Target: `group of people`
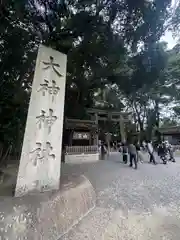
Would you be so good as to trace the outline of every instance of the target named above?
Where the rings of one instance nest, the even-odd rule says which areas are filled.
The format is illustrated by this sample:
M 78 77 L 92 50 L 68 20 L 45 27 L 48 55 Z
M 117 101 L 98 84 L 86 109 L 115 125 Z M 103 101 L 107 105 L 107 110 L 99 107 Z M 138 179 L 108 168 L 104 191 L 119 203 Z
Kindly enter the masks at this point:
M 172 147 L 167 141 L 159 143 L 160 144 L 154 145 L 153 145 L 151 141 L 143 141 L 141 145 L 139 142 L 134 142 L 118 144 L 113 148 L 120 151 L 123 155 L 123 161 L 126 165 L 127 164 L 129 159 L 129 166 L 132 167 L 134 166 L 135 169 L 137 169 L 138 162 L 143 162 L 144 160 L 144 156 L 143 152 L 147 152 L 149 156 L 149 163 L 151 163 L 155 165 L 157 164 L 155 154 L 156 151 L 158 155 L 163 162 L 165 164 L 166 164 L 168 160 L 174 162 L 175 162 L 175 160 Z M 108 152 L 107 147 L 103 142 L 101 142 L 99 150 L 100 150 L 101 158 L 102 160 L 105 159 L 105 156 L 107 152 Z
M 174 154 L 172 145 L 170 144 L 167 141 L 160 143 L 158 146 L 157 150 L 158 154 L 165 164 L 167 161 L 167 159 L 169 155 L 169 160 L 173 162 L 175 162 Z
M 157 149 L 154 147 L 151 141 L 146 141 L 148 142 L 143 142 L 141 146 L 140 145 L 138 142 L 134 143 L 128 143 L 130 144 L 123 143 L 121 149 L 120 147 L 120 151 L 122 151 L 123 157 L 123 161 L 126 165 L 128 161 L 128 154 L 129 156 L 130 167 L 133 167 L 133 163 L 134 164 L 134 168 L 137 169 L 137 165 L 138 161 L 140 162 L 144 162 L 143 161 L 144 155 L 143 157 L 142 151 L 144 151 L 148 152 L 149 156 L 149 163 L 157 164 L 155 157 L 155 151 L 157 150 L 158 155 L 159 155 L 165 165 L 167 163 L 167 159 L 169 154 L 169 159 L 170 161 L 175 162 L 175 158 L 174 158 L 172 146 L 166 142 L 160 142 L 162 143 L 158 144 Z

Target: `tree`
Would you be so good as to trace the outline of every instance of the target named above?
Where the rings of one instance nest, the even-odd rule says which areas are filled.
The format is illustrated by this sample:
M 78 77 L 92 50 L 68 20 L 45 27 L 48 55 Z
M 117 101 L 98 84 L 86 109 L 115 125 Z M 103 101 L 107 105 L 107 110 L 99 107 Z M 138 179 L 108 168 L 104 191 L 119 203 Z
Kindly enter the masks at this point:
M 177 121 L 173 119 L 166 117 L 165 119 L 164 117 L 161 123 L 161 126 L 159 127 L 166 128 L 176 126 L 177 126 Z
M 171 104 L 171 109 L 172 113 L 171 114 L 171 118 L 175 119 L 178 123 L 180 112 L 179 108 L 180 102 L 180 96 L 179 92 L 180 80 L 180 57 L 179 50 L 180 48 L 178 43 L 173 49 L 168 52 L 168 65 L 166 71 L 166 75 L 168 79 L 168 83 L 167 94 L 169 97 L 169 101 Z
M 157 62 L 154 77 L 153 76 L 153 71 L 151 71 L 151 76 L 154 80 L 153 82 L 147 81 L 142 88 L 137 91 L 133 94 L 130 93 L 126 98 L 130 107 L 134 114 L 134 121 L 138 126 L 138 130 L 144 134 L 145 130 L 147 138 L 152 138 L 153 133 L 161 126 L 162 122 L 166 122 L 163 124 L 171 125 L 178 124 L 180 112 L 179 108 L 180 100 L 179 89 L 180 85 L 179 78 L 180 77 L 179 72 L 180 67 L 179 56 L 179 47 L 178 43 L 172 50 L 166 50 L 164 43 L 161 43 L 159 47 L 162 51 L 159 52 L 161 57 Z M 169 115 L 168 120 L 170 122 L 167 122 L 167 110 Z M 144 78 L 148 79 L 148 76 Z M 141 73 L 144 71 L 140 71 Z M 162 59 L 162 61 L 159 60 Z
M 156 43 L 149 48 L 142 51 L 135 56 L 131 60 L 133 67 L 131 78 L 130 77 L 131 87 L 128 83 L 128 88 L 125 92 L 126 101 L 129 107 L 133 111 L 134 122 L 137 126 L 137 128 L 140 132 L 141 137 L 143 138 L 146 131 L 149 139 L 151 137 L 154 127 L 158 127 L 160 118 L 160 105 L 166 103 L 166 99 L 164 96 L 166 93 L 166 83 L 165 70 L 167 66 L 167 58 L 166 45 L 163 43 Z M 138 79 L 146 79 L 142 87 L 141 87 L 141 81 L 143 81 Z M 132 83 L 134 82 L 138 83 L 135 85 Z
M 174 35 L 179 36 L 180 19 L 180 2 L 178 1 L 176 1 L 173 8 L 172 7 L 171 12 L 168 25 L 169 29 L 173 31 Z
M 18 136 L 21 144 L 22 134 L 19 136 L 19 132 L 23 133 L 30 91 L 38 45 L 42 43 L 64 52 L 68 53 L 68 65 L 65 116 L 72 117 L 83 117 L 85 113 L 85 108 L 93 105 L 93 97 L 98 88 L 102 88 L 107 84 L 117 84 L 119 88 L 127 90 L 127 83 L 132 84 L 136 90 L 144 84 L 144 69 L 141 56 L 136 51 L 139 44 L 143 44 L 146 54 L 145 60 L 150 53 L 150 45 L 159 39 L 163 31 L 163 25 L 167 15 L 167 8 L 171 2 L 170 0 L 140 1 L 129 0 L 125 1 L 84 0 L 64 1 L 63 0 L 45 1 L 40 0 L 16 1 L 8 0 L 10 1 L 1 1 L 0 16 L 0 91 L 0 98 L 1 108 L 0 117 L 1 135 L 0 140 L 6 145 L 17 143 L 16 136 Z M 130 59 L 135 55 L 132 65 Z M 133 78 L 130 74 L 134 71 Z M 134 60 L 136 63 L 134 68 Z
M 94 95 L 94 105 L 95 107 L 109 110 L 113 110 L 119 112 L 117 111 L 122 111 L 124 107 L 124 105 L 122 101 L 122 94 L 120 93 L 118 88 L 117 85 L 107 85 L 103 88 L 105 89 L 98 89 L 98 90 Z

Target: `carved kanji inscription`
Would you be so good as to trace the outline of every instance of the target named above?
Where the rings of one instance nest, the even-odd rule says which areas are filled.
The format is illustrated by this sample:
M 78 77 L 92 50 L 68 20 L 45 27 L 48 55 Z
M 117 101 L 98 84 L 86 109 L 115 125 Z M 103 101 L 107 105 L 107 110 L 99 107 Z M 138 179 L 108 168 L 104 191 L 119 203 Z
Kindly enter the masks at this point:
M 34 149 L 29 153 L 32 155 L 32 159 L 30 160 L 32 160 L 32 164 L 35 166 L 37 166 L 38 161 L 41 159 L 43 159 L 42 152 L 42 144 L 38 142 L 37 141 L 35 149 Z
M 52 84 L 50 85 L 48 80 L 44 80 L 44 83 L 40 84 L 40 89 L 39 87 L 38 92 L 42 92 L 42 95 L 45 96 L 47 92 L 48 93 L 52 96 L 52 102 L 54 102 L 55 97 L 58 93 L 60 90 L 61 89 L 57 86 L 56 81 L 52 80 Z
M 48 128 L 48 132 L 50 135 L 51 131 L 51 128 L 54 123 L 57 119 L 57 117 L 53 115 L 53 110 L 51 109 L 49 109 L 49 116 L 46 117 L 46 120 Z
M 41 110 L 41 114 L 40 115 L 36 117 L 38 119 L 37 124 L 38 124 L 38 128 L 41 129 L 43 125 L 44 128 L 48 127 L 48 134 L 52 133 L 51 132 L 51 128 L 54 123 L 57 119 L 57 116 L 53 115 L 53 111 L 54 113 L 53 109 L 49 109 L 49 115 L 44 115 L 47 113 L 43 110 Z
M 42 69 L 46 70 L 51 68 L 59 77 L 60 77 L 64 76 L 57 70 L 58 68 L 59 70 L 60 66 L 58 63 L 54 63 L 54 59 L 51 55 L 49 58 L 49 61 L 47 62 L 43 61 L 43 64 L 46 66 Z
M 59 189 L 62 148 L 63 122 L 66 79 L 66 75 L 67 55 L 45 46 L 40 45 L 38 51 L 32 86 L 28 112 L 21 157 L 20 161 L 15 194 L 16 197 L 24 195 L 35 190 L 39 192 Z
M 37 123 L 38 125 L 38 127 L 40 130 L 45 122 L 46 118 L 45 113 L 47 113 L 43 110 L 41 110 L 41 114 L 35 118 L 39 119 L 38 120 Z
M 38 142 L 36 143 L 36 147 L 30 152 L 31 156 L 31 160 L 33 165 L 36 166 L 37 166 L 38 162 L 43 162 L 41 161 L 48 160 L 52 159 L 50 160 L 55 159 L 55 154 L 52 153 L 53 149 L 53 147 L 52 147 L 50 142 L 46 142 L 45 146 L 43 149 L 42 143 Z
M 48 90 L 49 86 L 48 87 L 49 81 L 45 80 L 44 79 L 44 83 L 40 84 L 40 88 L 38 90 L 39 93 L 41 91 L 43 96 L 45 96 L 45 95 Z
M 52 102 L 54 102 L 55 97 L 58 93 L 60 89 L 56 84 L 56 81 L 52 80 L 52 86 L 49 86 L 49 94 L 52 95 Z

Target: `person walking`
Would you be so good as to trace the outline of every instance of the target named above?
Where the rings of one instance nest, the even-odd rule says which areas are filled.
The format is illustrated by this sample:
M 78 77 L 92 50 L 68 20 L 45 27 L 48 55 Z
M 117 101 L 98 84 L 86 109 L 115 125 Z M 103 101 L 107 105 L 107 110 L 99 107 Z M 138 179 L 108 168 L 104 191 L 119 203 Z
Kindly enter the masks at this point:
M 154 149 L 151 141 L 148 141 L 147 146 L 148 152 L 150 156 L 149 163 L 157 164 L 155 160 L 154 153 Z
M 106 148 L 103 142 L 102 142 L 100 146 L 100 148 L 101 160 L 105 160 L 105 156 L 107 152 Z
M 137 169 L 137 153 L 135 145 L 132 143 L 130 143 L 129 146 L 129 151 L 130 161 L 130 165 L 128 166 L 132 167 L 133 165 L 133 161 L 134 163 L 134 168 Z
M 137 141 L 136 145 L 137 157 L 137 163 L 139 160 L 142 164 L 143 162 L 143 154 L 142 154 L 140 145 Z
M 167 154 L 166 147 L 164 143 L 165 142 L 161 142 L 158 146 L 157 149 L 158 155 L 165 165 L 166 163 L 167 165 Z
M 128 148 L 125 142 L 124 144 L 123 142 L 122 146 L 123 160 L 124 163 L 127 164 L 128 158 Z
M 143 140 L 142 145 L 143 151 L 146 152 L 147 151 L 146 142 L 144 141 Z
M 169 161 L 176 162 L 174 156 L 173 148 L 171 144 L 168 145 L 169 158 L 170 156 Z

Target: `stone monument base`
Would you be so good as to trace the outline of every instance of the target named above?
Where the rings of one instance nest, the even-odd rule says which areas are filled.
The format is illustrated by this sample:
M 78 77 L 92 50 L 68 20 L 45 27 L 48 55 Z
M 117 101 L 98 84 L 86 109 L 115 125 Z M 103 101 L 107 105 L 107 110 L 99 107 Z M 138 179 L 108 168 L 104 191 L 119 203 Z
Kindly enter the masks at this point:
M 86 154 L 82 153 L 84 154 L 70 154 L 65 155 L 65 162 L 68 163 L 76 163 L 87 162 L 91 162 L 98 161 L 100 158 L 99 153 L 91 154 Z
M 61 180 L 61 184 L 60 191 L 47 192 L 39 194 L 31 193 L 30 195 L 18 198 L 12 197 L 5 198 L 0 201 L 0 236 L 4 239 L 15 240 L 13 239 L 42 240 L 57 240 L 72 228 L 72 226 L 76 224 L 88 213 L 94 208 L 96 200 L 95 192 L 91 184 L 87 178 L 82 175 L 80 176 L 69 176 L 65 175 Z

